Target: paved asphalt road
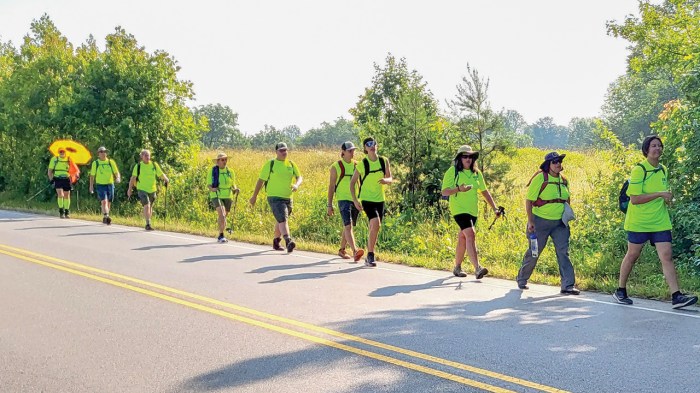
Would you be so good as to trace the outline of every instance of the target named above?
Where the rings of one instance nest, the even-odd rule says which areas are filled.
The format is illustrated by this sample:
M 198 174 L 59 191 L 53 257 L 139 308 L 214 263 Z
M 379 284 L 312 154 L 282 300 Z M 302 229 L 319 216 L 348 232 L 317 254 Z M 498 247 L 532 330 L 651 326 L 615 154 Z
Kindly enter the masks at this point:
M 452 277 L 451 273 L 380 263 L 374 270 L 327 255 L 296 251 L 290 255 L 273 251 L 270 247 L 238 243 L 218 244 L 208 238 L 117 226 L 4 211 L 0 211 L 0 392 L 473 392 L 481 391 L 504 392 L 696 392 L 700 391 L 700 308 L 674 312 L 668 303 L 636 299 L 633 307 L 612 304 L 608 294 L 585 293 L 578 297 L 559 296 L 558 288 L 534 285 L 530 291 L 519 291 L 512 281 Z

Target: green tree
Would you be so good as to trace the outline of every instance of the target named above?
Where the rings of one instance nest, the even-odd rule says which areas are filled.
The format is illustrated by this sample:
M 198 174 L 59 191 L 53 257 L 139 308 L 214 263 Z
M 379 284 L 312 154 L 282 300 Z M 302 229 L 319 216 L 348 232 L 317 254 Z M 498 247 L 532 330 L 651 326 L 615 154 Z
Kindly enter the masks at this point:
M 595 133 L 597 127 L 596 118 L 572 118 L 569 123 L 568 128 L 569 132 L 568 143 L 568 148 L 575 149 L 585 149 L 594 147 L 594 145 L 599 140 Z
M 566 127 L 557 125 L 551 117 L 545 117 L 539 119 L 529 127 L 527 134 L 531 136 L 533 140 L 533 146 L 548 149 L 556 148 L 567 148 L 569 131 Z
M 340 117 L 332 123 L 323 122 L 319 128 L 314 128 L 309 130 L 300 137 L 298 143 L 299 146 L 314 147 L 339 147 L 344 141 L 352 141 L 357 143 L 358 135 L 358 131 L 352 121 Z
M 207 120 L 205 127 L 208 131 L 202 135 L 202 144 L 206 147 L 211 149 L 215 148 L 232 147 L 240 148 L 249 146 L 249 141 L 238 128 L 238 114 L 234 112 L 230 107 L 219 104 L 207 104 L 209 105 L 199 106 L 192 111 L 196 120 L 201 122 L 205 117 Z

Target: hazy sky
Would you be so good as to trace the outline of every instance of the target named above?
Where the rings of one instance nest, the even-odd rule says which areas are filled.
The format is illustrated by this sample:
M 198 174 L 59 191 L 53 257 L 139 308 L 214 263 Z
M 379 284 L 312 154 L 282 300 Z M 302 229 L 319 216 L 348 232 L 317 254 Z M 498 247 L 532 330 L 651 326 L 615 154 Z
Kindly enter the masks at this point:
M 374 75 L 373 62 L 383 64 L 387 53 L 406 58 L 410 68 L 419 71 L 444 110 L 446 100 L 453 98 L 468 63 L 490 79 L 490 100 L 493 107 L 518 110 L 530 124 L 543 116 L 552 116 L 558 124 L 566 125 L 572 117 L 598 116 L 609 83 L 625 71 L 627 51 L 625 41 L 607 36 L 605 24 L 608 20 L 622 21 L 627 14 L 637 14 L 637 0 L 530 0 L 453 1 L 377 0 L 200 1 L 100 0 L 0 0 L 0 39 L 20 45 L 32 22 L 45 12 L 76 47 L 93 34 L 103 48 L 105 36 L 121 25 L 149 51 L 162 49 L 174 56 L 182 67 L 180 78 L 193 81 L 197 105 L 216 103 L 230 106 L 239 116 L 241 130 L 252 135 L 268 123 L 278 128 L 296 123 L 303 131 L 342 116 L 350 119 L 348 109 L 354 106 Z

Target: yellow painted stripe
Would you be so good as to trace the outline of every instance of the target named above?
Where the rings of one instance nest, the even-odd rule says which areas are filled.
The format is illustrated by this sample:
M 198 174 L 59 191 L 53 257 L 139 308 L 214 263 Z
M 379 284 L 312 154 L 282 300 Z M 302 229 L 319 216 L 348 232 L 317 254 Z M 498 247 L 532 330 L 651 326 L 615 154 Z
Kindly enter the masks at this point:
M 342 350 L 427 374 L 491 392 L 498 393 L 515 393 L 514 391 L 473 380 L 467 378 L 409 362 L 339 343 L 319 337 L 277 326 L 203 305 L 184 300 L 171 296 L 99 276 L 18 254 L 0 249 L 0 253 L 19 259 L 59 270 L 146 295 L 233 320 L 302 339 Z
M 0 248 L 3 248 L 57 262 L 80 269 L 93 272 L 131 282 L 190 298 L 264 318 L 341 338 L 390 351 L 466 371 L 511 383 L 551 393 L 569 393 L 564 390 L 480 368 L 448 360 L 399 347 L 352 335 L 326 328 L 260 311 L 176 289 L 170 287 L 123 275 L 64 260 L 5 245 L 0 244 Z

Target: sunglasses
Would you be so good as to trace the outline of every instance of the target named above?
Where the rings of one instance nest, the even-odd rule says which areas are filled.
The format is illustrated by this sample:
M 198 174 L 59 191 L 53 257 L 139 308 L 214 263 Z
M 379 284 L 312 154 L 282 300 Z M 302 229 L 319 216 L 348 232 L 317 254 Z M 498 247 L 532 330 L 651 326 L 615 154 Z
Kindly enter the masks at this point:
M 473 159 L 476 157 L 473 155 L 461 155 L 460 158 L 463 159 Z
M 369 141 L 365 143 L 365 146 L 370 147 L 370 148 L 376 146 L 376 141 Z
M 553 164 L 561 164 L 562 162 L 562 160 L 554 160 L 550 162 Z

